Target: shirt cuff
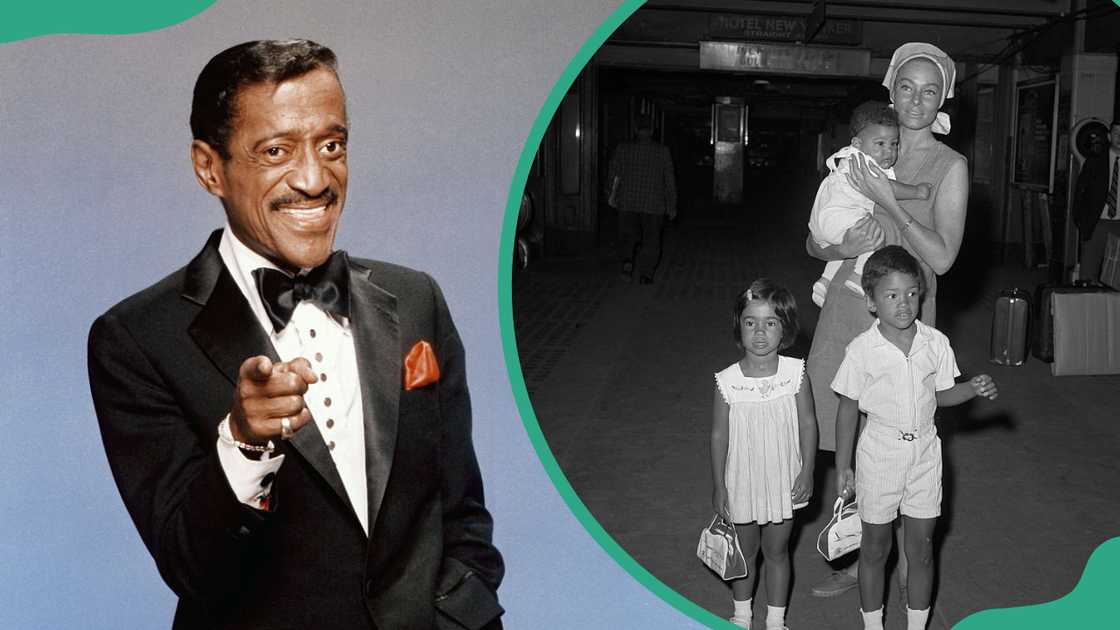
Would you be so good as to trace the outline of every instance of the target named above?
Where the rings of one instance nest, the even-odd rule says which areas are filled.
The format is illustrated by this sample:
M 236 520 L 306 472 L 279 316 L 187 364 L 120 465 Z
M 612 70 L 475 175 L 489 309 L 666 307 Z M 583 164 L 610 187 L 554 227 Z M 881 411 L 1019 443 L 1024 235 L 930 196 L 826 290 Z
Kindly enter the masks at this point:
M 284 459 L 284 455 L 269 457 L 269 453 L 264 453 L 259 461 L 247 458 L 238 447 L 232 444 L 232 434 L 229 427 L 229 415 L 218 426 L 217 455 L 229 485 L 240 502 L 255 509 L 267 510 L 273 480 Z

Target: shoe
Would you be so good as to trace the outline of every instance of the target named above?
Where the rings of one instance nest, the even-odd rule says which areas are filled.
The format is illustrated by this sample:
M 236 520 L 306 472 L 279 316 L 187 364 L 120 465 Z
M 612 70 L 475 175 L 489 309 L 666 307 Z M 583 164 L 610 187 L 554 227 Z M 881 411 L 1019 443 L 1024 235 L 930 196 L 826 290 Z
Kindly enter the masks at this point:
M 813 586 L 811 590 L 813 596 L 826 598 L 838 596 L 858 586 L 858 578 L 845 572 L 836 571 L 819 583 Z
M 739 627 L 749 630 L 751 621 L 750 619 L 733 616 L 728 620 L 733 624 Z
M 642 276 L 639 281 L 639 284 L 644 285 L 648 285 L 653 284 L 653 278 L 649 276 Z

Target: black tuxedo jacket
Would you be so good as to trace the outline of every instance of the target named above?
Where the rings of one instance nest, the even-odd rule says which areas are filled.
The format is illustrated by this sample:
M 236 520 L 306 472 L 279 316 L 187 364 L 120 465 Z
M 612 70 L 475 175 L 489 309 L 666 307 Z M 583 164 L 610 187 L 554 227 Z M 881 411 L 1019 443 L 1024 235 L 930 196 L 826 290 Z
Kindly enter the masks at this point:
M 501 557 L 491 543 L 492 520 L 484 505 L 482 485 L 471 439 L 471 415 L 462 346 L 438 287 L 428 275 L 386 263 L 352 259 L 350 272 L 351 320 L 360 378 L 365 430 L 370 536 L 363 532 L 318 428 L 311 422 L 278 449 L 287 455 L 273 483 L 271 512 L 259 512 L 237 501 L 216 456 L 217 427 L 231 407 L 240 364 L 250 356 L 263 354 L 279 360 L 268 338 L 217 253 L 220 229 L 188 266 L 110 309 L 92 325 L 88 350 L 91 390 L 111 469 L 128 510 L 165 581 L 179 597 L 174 629 L 359 629 L 500 628 L 500 608 L 495 593 L 504 571 Z M 410 391 L 403 390 L 403 356 L 422 338 L 433 345 L 442 376 L 436 384 Z
M 1078 228 L 1080 235 L 1080 239 L 1086 241 L 1090 239 L 1104 207 L 1110 175 L 1109 152 L 1106 150 L 1103 156 L 1094 156 L 1086 159 L 1076 181 L 1072 209 L 1073 219 Z

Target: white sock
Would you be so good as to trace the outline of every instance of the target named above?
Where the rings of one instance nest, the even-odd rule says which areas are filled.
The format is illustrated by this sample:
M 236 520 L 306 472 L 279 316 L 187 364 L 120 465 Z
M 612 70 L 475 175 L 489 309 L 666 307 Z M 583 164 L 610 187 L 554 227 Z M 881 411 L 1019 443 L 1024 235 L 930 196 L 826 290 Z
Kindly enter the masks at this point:
M 930 610 L 928 607 L 923 610 L 912 610 L 907 605 L 907 630 L 925 630 Z
M 767 605 L 767 609 L 766 626 L 767 630 L 777 629 L 778 630 L 783 630 L 785 626 L 784 622 L 786 609 L 785 606 L 779 607 Z
M 753 598 L 749 598 L 743 601 L 733 599 L 734 611 L 733 616 L 739 618 L 746 620 L 751 620 L 753 613 Z
M 865 612 L 861 611 L 863 618 L 864 626 L 864 630 L 883 630 L 883 607 L 871 612 Z

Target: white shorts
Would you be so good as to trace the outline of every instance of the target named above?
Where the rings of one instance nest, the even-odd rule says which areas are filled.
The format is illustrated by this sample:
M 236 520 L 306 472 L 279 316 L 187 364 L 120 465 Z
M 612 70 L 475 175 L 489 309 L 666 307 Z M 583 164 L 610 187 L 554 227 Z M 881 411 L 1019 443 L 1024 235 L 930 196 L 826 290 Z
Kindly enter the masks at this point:
M 939 516 L 942 496 L 942 465 L 941 442 L 933 425 L 917 434 L 907 434 L 914 439 L 908 440 L 899 429 L 873 422 L 868 424 L 859 437 L 856 455 L 856 493 L 861 521 L 873 524 L 885 524 L 893 521 L 899 513 L 914 518 L 935 518 Z

